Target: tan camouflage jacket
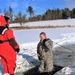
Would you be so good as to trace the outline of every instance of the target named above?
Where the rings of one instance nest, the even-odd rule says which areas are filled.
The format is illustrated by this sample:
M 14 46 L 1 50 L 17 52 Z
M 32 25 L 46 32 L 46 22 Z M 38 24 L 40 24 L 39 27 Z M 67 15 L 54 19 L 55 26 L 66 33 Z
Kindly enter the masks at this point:
M 39 60 L 40 60 L 48 56 L 52 58 L 53 57 L 52 50 L 53 46 L 53 42 L 49 39 L 45 39 L 44 41 L 40 41 L 38 44 L 37 48 L 37 52 Z M 41 57 L 41 58 L 40 59 L 40 57 Z

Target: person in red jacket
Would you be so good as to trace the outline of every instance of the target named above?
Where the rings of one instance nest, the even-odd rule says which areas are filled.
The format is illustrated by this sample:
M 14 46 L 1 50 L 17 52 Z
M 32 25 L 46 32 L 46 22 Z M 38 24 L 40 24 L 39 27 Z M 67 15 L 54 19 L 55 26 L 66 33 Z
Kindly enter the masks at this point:
M 15 39 L 14 34 L 13 36 L 13 32 L 10 28 L 9 30 L 9 26 L 10 18 L 9 18 L 5 16 L 0 15 L 0 55 L 3 66 L 4 70 L 4 75 L 14 75 L 14 71 L 16 67 L 16 55 L 17 57 L 16 51 L 18 53 L 20 49 L 19 50 L 19 46 Z

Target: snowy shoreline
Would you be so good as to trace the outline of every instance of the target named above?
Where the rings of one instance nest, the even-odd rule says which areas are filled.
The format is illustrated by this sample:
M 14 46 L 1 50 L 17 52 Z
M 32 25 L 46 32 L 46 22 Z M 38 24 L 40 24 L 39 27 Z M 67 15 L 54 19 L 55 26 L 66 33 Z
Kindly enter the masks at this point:
M 75 19 L 62 19 L 58 20 L 51 20 L 41 21 L 29 22 L 24 23 L 21 25 L 19 24 L 21 23 L 13 23 L 9 26 L 12 27 L 21 27 L 24 26 L 22 27 L 26 26 L 24 27 L 28 26 L 27 27 L 37 26 L 35 27 L 40 26 L 64 26 L 62 25 L 67 26 L 75 26 Z

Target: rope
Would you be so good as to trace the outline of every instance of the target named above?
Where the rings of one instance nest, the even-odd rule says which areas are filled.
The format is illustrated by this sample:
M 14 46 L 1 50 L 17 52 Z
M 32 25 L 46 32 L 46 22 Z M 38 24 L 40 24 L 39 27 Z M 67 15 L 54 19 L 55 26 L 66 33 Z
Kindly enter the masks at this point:
M 62 46 L 57 43 L 53 41 L 53 42 L 63 48 L 71 51 L 71 49 L 73 53 L 74 53 L 73 49 Z
M 25 60 L 21 63 L 16 65 L 20 65 L 23 64 L 26 60 Z M 25 58 L 27 59 L 31 57 L 29 56 L 27 57 Z M 36 54 L 32 55 L 35 56 L 36 56 Z
M 26 60 L 25 60 L 21 63 L 16 65 L 20 65 L 23 64 Z M 27 57 L 25 58 L 27 59 L 31 57 L 29 56 Z M 33 57 L 37 55 L 35 54 L 34 54 Z
M 60 45 L 59 43 L 62 42 L 68 39 L 69 40 L 71 38 L 65 37 L 67 38 L 63 40 L 58 42 L 58 43 L 57 43 L 53 41 L 51 42 L 53 42 L 59 46 L 63 48 L 68 50 L 72 50 L 72 53 L 74 53 L 73 49 L 65 47 Z

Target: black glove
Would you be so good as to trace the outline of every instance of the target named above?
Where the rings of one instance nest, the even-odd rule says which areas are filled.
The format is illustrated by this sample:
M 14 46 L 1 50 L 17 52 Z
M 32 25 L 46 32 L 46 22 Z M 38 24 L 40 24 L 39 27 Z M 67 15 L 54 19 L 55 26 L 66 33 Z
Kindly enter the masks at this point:
M 38 56 L 39 61 L 40 60 L 43 60 L 42 56 Z
M 17 51 L 15 52 L 19 53 L 20 49 L 18 48 L 14 50 Z

